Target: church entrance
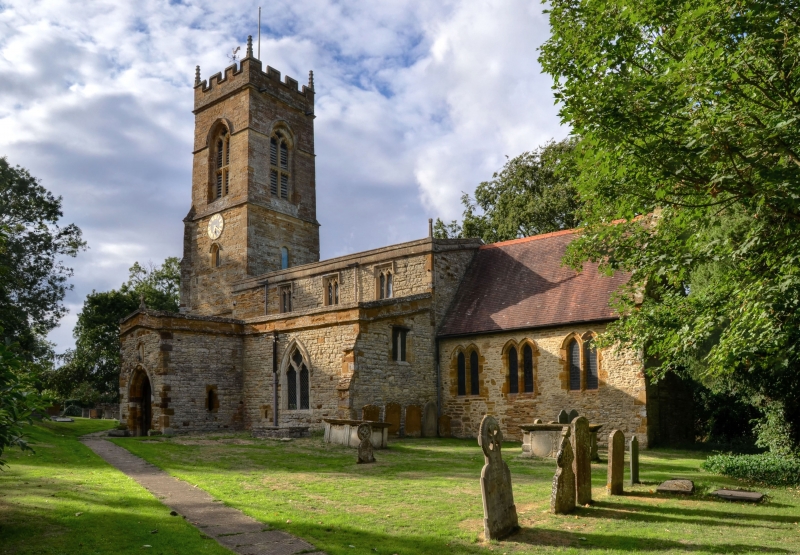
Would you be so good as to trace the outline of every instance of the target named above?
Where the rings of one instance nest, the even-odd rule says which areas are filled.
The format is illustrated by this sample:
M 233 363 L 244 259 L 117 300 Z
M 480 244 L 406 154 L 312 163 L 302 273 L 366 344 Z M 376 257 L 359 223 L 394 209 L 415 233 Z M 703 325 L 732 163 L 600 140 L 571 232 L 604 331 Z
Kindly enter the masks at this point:
M 152 391 L 150 382 L 147 376 L 144 375 L 141 387 L 142 391 L 141 396 L 140 421 L 139 426 L 140 433 L 137 435 L 146 436 L 151 427 L 152 421 Z
M 146 372 L 142 368 L 138 368 L 133 375 L 129 392 L 129 398 L 130 408 L 127 423 L 129 429 L 134 436 L 146 436 L 152 425 L 152 385 Z

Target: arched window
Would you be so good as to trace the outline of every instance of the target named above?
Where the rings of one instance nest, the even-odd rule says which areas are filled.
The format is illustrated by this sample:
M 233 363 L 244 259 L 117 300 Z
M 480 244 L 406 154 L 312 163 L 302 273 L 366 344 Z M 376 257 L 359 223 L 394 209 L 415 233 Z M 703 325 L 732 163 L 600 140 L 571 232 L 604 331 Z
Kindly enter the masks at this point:
M 290 358 L 289 365 L 286 375 L 287 379 L 287 406 L 288 410 L 308 410 L 310 407 L 310 375 L 307 367 L 299 350 L 295 347 Z
M 586 365 L 586 389 L 592 390 L 599 388 L 597 357 L 597 352 L 593 340 L 585 341 L 584 348 L 584 357 Z
M 285 269 L 289 267 L 289 253 L 288 248 L 284 246 L 285 247 L 281 247 L 280 251 L 281 255 L 281 269 Z
M 338 277 L 332 276 L 334 277 L 326 278 L 325 295 L 325 305 L 328 306 L 339 305 L 339 288 Z
M 478 359 L 478 355 L 476 351 L 472 351 L 470 355 L 470 377 L 471 395 L 479 395 L 479 376 Z
M 509 393 L 514 394 L 519 393 L 518 364 L 517 351 L 515 347 L 511 347 L 508 351 L 508 367 Z
M 393 297 L 393 276 L 390 268 L 380 270 L 378 281 L 378 299 L 387 299 Z
M 534 393 L 533 367 L 533 351 L 530 345 L 526 344 L 523 348 L 523 367 L 524 389 L 525 393 Z
M 220 255 L 220 250 L 218 245 L 214 244 L 211 248 L 211 267 L 219 267 L 221 262 Z
M 465 357 L 463 352 L 459 352 L 457 358 L 457 371 L 458 391 L 458 395 L 466 395 L 466 372 Z
M 288 199 L 288 194 L 290 174 L 289 167 L 289 147 L 287 138 L 282 131 L 276 131 L 270 139 L 270 190 L 272 195 L 282 199 Z
M 581 388 L 580 348 L 577 340 L 573 338 L 569 343 L 567 348 L 569 373 L 569 386 L 570 390 L 580 390 Z
M 214 200 L 228 194 L 230 177 L 230 136 L 226 127 L 222 127 L 215 142 L 215 149 L 214 154 L 215 162 L 214 166 L 215 170 L 215 179 L 213 195 Z

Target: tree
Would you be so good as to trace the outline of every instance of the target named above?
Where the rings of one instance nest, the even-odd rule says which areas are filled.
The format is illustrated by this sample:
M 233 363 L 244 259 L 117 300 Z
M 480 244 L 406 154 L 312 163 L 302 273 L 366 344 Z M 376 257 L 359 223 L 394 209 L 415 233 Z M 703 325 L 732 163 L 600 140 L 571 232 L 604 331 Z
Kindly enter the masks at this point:
M 5 158 L 0 158 L 0 225 L 7 231 L 0 264 L 0 321 L 4 327 L 3 340 L 15 344 L 15 349 L 27 360 L 35 360 L 48 351 L 42 340 L 67 311 L 62 303 L 65 293 L 70 287 L 67 282 L 73 271 L 63 264 L 63 257 L 75 257 L 85 246 L 80 229 L 72 223 L 62 227 L 59 222 L 63 215 L 61 209 L 61 197 L 55 197 L 23 168 L 10 166 Z
M 800 447 L 800 315 L 800 96 L 800 39 L 797 1 L 766 0 L 695 0 L 688 2 L 612 0 L 552 0 L 549 12 L 552 34 L 541 50 L 540 62 L 552 80 L 562 119 L 581 138 L 575 184 L 585 204 L 579 213 L 587 228 L 571 246 L 567 259 L 577 269 L 585 259 L 599 261 L 606 270 L 631 272 L 629 286 L 619 297 L 620 320 L 611 327 L 606 342 L 620 341 L 644 351 L 655 378 L 669 370 L 686 373 L 717 389 L 735 393 L 763 411 L 759 442 L 781 452 Z
M 474 201 L 465 193 L 461 200 L 464 207 L 462 225 L 455 221 L 447 225 L 438 218 L 435 225 L 435 236 L 439 238 L 454 237 L 478 237 L 489 243 L 571 228 L 577 225 L 575 214 L 579 201 L 571 180 L 575 165 L 572 155 L 577 141 L 573 139 L 565 139 L 558 142 L 552 141 L 532 152 L 527 152 L 508 160 L 500 172 L 493 173 L 492 180 L 480 183 L 476 189 Z
M 73 334 L 76 340 L 76 347 L 62 355 L 63 365 L 49 376 L 48 384 L 61 398 L 78 399 L 88 404 L 99 402 L 115 402 L 118 398 L 120 363 L 119 324 L 121 319 L 135 311 L 139 306 L 142 295 L 148 308 L 177 313 L 179 306 L 180 268 L 178 258 L 166 258 L 162 266 L 151 265 L 144 267 L 137 262 L 129 269 L 129 280 L 117 290 L 102 292 L 94 291 L 86 297 Z

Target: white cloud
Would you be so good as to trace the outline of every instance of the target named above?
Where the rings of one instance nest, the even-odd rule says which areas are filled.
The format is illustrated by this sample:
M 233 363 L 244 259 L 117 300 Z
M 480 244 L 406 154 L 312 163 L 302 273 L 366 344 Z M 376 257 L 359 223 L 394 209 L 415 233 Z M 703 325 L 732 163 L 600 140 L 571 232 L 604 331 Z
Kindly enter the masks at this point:
M 540 75 L 536 51 L 549 32 L 541 4 L 519 0 L 442 1 L 396 0 L 392 2 L 284 0 L 263 5 L 261 60 L 303 83 L 309 69 L 315 70 L 318 205 L 323 258 L 425 236 L 428 217 L 457 218 L 461 213 L 459 198 L 502 166 L 505 155 L 514 155 L 567 133 L 559 126 L 547 76 Z M 45 186 L 64 197 L 65 220 L 81 226 L 91 248 L 75 261 L 75 290 L 67 296 L 72 315 L 51 336 L 62 350 L 70 344 L 75 314 L 87 292 L 119 286 L 127 277 L 127 269 L 135 260 L 156 262 L 182 253 L 182 219 L 189 209 L 194 65 L 200 65 L 205 78 L 229 65 L 226 55 L 256 30 L 257 1 L 237 3 L 142 0 L 138 2 L 43 0 L 4 0 L 0 8 L 0 153 L 42 179 Z

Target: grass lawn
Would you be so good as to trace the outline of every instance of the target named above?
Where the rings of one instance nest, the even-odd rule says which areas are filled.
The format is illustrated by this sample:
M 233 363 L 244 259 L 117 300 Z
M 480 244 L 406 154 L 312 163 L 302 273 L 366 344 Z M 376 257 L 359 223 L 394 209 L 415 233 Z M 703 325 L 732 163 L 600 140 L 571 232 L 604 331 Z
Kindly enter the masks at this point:
M 56 555 L 149 553 L 153 555 L 193 553 L 219 555 L 232 553 L 212 540 L 204 540 L 196 529 L 179 517 L 171 517 L 168 509 L 144 489 L 105 462 L 77 440 L 80 435 L 110 428 L 116 421 L 78 419 L 73 423 L 43 423 L 27 428 L 36 453 L 23 453 L 16 449 L 6 450 L 5 457 L 10 466 L 0 473 L 0 554 L 52 554 Z
M 800 545 L 800 490 L 750 486 L 769 495 L 768 500 L 760 505 L 735 504 L 708 496 L 717 487 L 745 487 L 742 483 L 699 470 L 705 453 L 670 450 L 648 450 L 641 452 L 641 486 L 627 487 L 625 496 L 610 497 L 605 494 L 606 465 L 593 464 L 594 505 L 564 517 L 549 514 L 549 500 L 555 462 L 520 458 L 520 444 L 507 443 L 503 451 L 510 468 L 522 531 L 503 542 L 482 543 L 482 508 L 479 477 L 484 458 L 475 440 L 404 439 L 391 442 L 388 450 L 376 452 L 376 465 L 356 465 L 356 450 L 324 444 L 321 436 L 287 442 L 253 440 L 244 435 L 192 437 L 115 439 L 116 443 L 263 522 L 306 539 L 331 555 L 381 554 L 530 553 L 648 553 L 799 553 Z M 692 497 L 673 497 L 654 493 L 658 483 L 675 476 L 694 480 L 698 492 Z

